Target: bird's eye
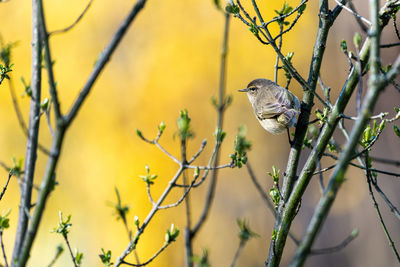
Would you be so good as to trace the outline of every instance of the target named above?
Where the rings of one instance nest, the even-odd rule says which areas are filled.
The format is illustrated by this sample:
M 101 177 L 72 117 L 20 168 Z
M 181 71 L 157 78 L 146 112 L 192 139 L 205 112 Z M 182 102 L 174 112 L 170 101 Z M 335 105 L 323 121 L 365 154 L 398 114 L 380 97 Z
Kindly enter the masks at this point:
M 253 86 L 248 88 L 249 90 L 249 91 L 253 92 L 256 91 L 256 87 Z

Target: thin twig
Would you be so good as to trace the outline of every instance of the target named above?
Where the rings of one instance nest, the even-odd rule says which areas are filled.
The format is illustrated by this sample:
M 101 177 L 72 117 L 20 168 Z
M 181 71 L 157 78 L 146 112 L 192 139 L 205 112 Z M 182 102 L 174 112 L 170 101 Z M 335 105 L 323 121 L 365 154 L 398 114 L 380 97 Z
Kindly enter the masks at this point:
M 320 160 L 319 159 L 317 166 L 318 164 L 319 178 L 320 188 L 322 193 L 323 193 L 325 189 L 324 182 L 323 172 L 321 171 L 322 169 Z
M 18 221 L 13 253 L 12 262 L 20 262 L 21 251 L 26 235 L 29 219 L 26 213 L 27 209 L 29 211 L 31 207 L 32 189 L 33 180 L 36 164 L 37 150 L 39 131 L 40 115 L 41 83 L 42 76 L 41 69 L 41 57 L 42 45 L 40 33 L 41 17 L 40 13 L 42 8 L 42 2 L 39 0 L 32 2 L 32 50 L 31 55 L 32 59 L 31 64 L 31 86 L 32 92 L 30 104 L 28 134 L 25 158 L 24 177 L 25 183 L 22 185 L 21 192 Z
M 10 171 L 8 177 L 7 181 L 4 187 L 3 188 L 3 189 L 0 195 L 0 200 L 2 199 L 5 193 L 8 186 L 10 180 L 12 176 L 12 171 Z
M 64 33 L 70 30 L 77 25 L 86 13 L 90 7 L 93 1 L 94 0 L 89 0 L 89 1 L 86 7 L 85 8 L 75 21 L 69 26 L 63 29 L 56 30 L 49 33 L 49 35 L 52 35 L 57 34 Z
M 135 264 L 127 262 L 123 260 L 122 259 L 121 264 L 124 264 L 130 266 L 143 266 L 147 265 L 153 261 L 156 257 L 168 247 L 171 242 L 167 243 L 164 243 L 164 244 L 150 259 L 145 262 L 139 264 Z
M 242 240 L 241 240 L 239 244 L 238 249 L 236 251 L 232 262 L 231 267 L 235 267 L 240 254 L 241 254 L 241 252 L 243 248 L 246 243 L 246 241 Z
M 4 246 L 3 237 L 3 230 L 0 230 L 0 240 L 2 252 L 4 260 L 4 264 L 6 264 L 3 266 L 8 267 L 9 265 L 8 266 L 8 261 L 7 259 L 5 250 Z
M 400 258 L 399 253 L 398 253 L 394 243 L 389 233 L 385 223 L 384 222 L 382 215 L 379 208 L 378 203 L 377 203 L 373 193 L 371 183 L 372 183 L 372 179 L 370 170 L 367 169 L 366 171 L 367 177 L 368 187 L 371 198 L 372 201 L 378 216 L 383 229 L 387 238 L 389 242 L 389 244 L 397 258 L 397 260 L 400 264 Z M 368 166 L 368 164 L 369 163 L 365 162 L 366 166 Z
M 284 15 L 283 15 L 276 17 L 273 19 L 265 23 L 266 26 L 271 23 L 276 21 L 281 20 L 292 15 L 293 13 L 297 12 L 300 7 L 307 2 L 309 1 L 307 0 L 302 0 L 300 4 L 290 12 Z
M 230 20 L 231 16 L 227 13 L 224 14 L 225 20 L 223 31 L 223 37 L 221 49 L 221 55 L 219 83 L 219 101 L 217 109 L 217 132 L 222 132 L 224 119 L 224 115 L 226 108 L 225 100 L 226 82 L 227 70 L 226 72 L 227 64 L 228 46 L 229 36 Z M 211 206 L 212 205 L 215 193 L 218 174 L 218 170 L 217 168 L 212 171 L 204 205 L 203 209 L 199 218 L 197 222 L 192 229 L 189 229 L 190 233 L 189 233 L 192 240 L 204 224 L 210 212 Z M 218 166 L 220 158 L 220 151 L 222 140 L 217 134 L 216 142 L 214 152 L 210 160 L 210 166 L 211 163 L 214 168 Z
M 69 112 L 65 116 L 65 121 L 66 125 L 70 124 L 76 116 L 86 98 L 90 92 L 95 82 L 106 65 L 127 31 L 132 22 L 143 8 L 147 0 L 138 0 L 134 5 L 128 15 L 121 24 L 116 32 L 113 36 L 110 42 L 100 55 L 99 59 L 98 59 L 94 68 L 88 78 L 85 84 L 81 90 L 78 97 L 74 102 Z
M 66 243 L 72 259 L 73 263 L 75 267 L 78 267 L 76 260 L 71 248 L 68 238 L 66 234 L 63 234 L 64 239 Z
M 264 191 L 261 185 L 258 181 L 255 175 L 251 166 L 250 162 L 249 161 L 246 163 L 246 167 L 248 171 L 249 175 L 254 185 L 262 198 L 272 213 L 272 214 L 276 215 L 276 210 L 274 206 L 271 202 L 269 196 Z
M 383 48 L 389 48 L 397 46 L 400 46 L 400 42 L 396 43 L 386 44 L 381 44 L 380 47 Z
M 398 219 L 400 219 L 400 213 L 396 207 L 397 206 L 394 206 L 387 196 L 384 193 L 378 185 L 376 180 L 374 179 L 372 179 L 372 184 L 374 185 L 375 189 L 381 196 L 387 204 L 392 212 L 395 214 Z M 373 170 L 369 169 L 369 171 L 373 172 Z
M 352 12 L 357 22 L 364 33 L 367 33 L 368 31 L 368 27 L 366 27 L 362 22 L 362 18 L 361 20 L 362 15 L 361 17 L 356 10 L 354 5 L 353 4 L 351 0 L 349 1 L 348 2 L 350 9 L 354 12 Z
M 379 162 L 379 163 L 391 165 L 400 166 L 400 161 L 391 159 L 383 158 L 378 157 L 370 156 L 370 159 L 375 162 Z
M 13 84 L 12 76 L 11 78 L 10 76 L 9 87 L 13 105 L 18 122 L 25 136 L 28 137 L 28 129 L 25 122 L 19 105 L 18 102 Z M 38 142 L 38 147 L 39 151 L 43 152 L 45 155 L 49 155 L 50 152 L 49 151 L 46 147 Z
M 41 188 L 38 194 L 36 203 L 29 227 L 29 235 L 21 234 L 25 239 L 21 250 L 21 238 L 17 238 L 18 242 L 15 247 L 13 256 L 13 260 L 16 259 L 16 266 L 20 267 L 25 266 L 28 260 L 33 243 L 38 231 L 39 226 L 50 192 L 53 187 L 55 180 L 55 171 L 60 154 L 66 130 L 75 118 L 83 103 L 93 86 L 95 82 L 104 68 L 128 29 L 132 22 L 143 8 L 147 0 L 138 0 L 122 23 L 99 59 L 87 81 L 80 92 L 78 97 L 73 104 L 69 112 L 64 118 L 63 123 L 57 124 L 52 141 L 51 153 L 47 163 L 46 170 L 42 181 Z M 39 29 L 40 25 L 39 22 L 34 24 L 34 29 L 39 36 Z M 36 1 L 41 5 L 41 0 L 35 0 L 34 10 L 36 13 Z M 32 87 L 34 87 L 36 80 L 32 79 Z M 37 68 L 42 69 L 39 63 Z M 42 18 L 39 13 L 38 19 Z M 22 210 L 25 214 L 25 209 Z
M 337 252 L 343 249 L 357 237 L 357 235 L 352 233 L 350 235 L 339 244 L 336 246 L 327 248 L 317 249 L 311 250 L 310 255 L 316 255 L 327 254 Z
M 202 143 L 201 142 L 201 146 L 200 148 L 197 152 L 197 153 L 192 156 L 192 157 L 188 162 L 188 164 L 190 164 L 196 160 L 198 156 L 202 153 L 207 143 L 206 139 L 205 141 L 204 139 Z
M 117 259 L 116 263 L 114 265 L 115 267 L 119 266 L 124 263 L 124 259 L 134 250 L 136 249 L 137 241 L 138 243 L 139 238 L 142 234 L 154 216 L 159 210 L 159 208 L 174 186 L 174 185 L 184 170 L 185 169 L 181 166 L 174 176 L 170 181 L 164 191 L 150 211 L 147 216 L 143 223 L 137 230 L 131 241 L 122 253 Z
M 345 10 L 349 12 L 355 16 L 356 18 L 360 19 L 364 22 L 370 26 L 373 24 L 368 20 L 357 13 L 351 9 L 347 7 L 341 3 L 337 0 L 334 1 Z
M 147 189 L 147 192 L 149 200 L 154 207 L 155 203 L 155 201 L 154 203 L 150 190 L 150 183 L 147 183 L 147 187 L 146 185 Z

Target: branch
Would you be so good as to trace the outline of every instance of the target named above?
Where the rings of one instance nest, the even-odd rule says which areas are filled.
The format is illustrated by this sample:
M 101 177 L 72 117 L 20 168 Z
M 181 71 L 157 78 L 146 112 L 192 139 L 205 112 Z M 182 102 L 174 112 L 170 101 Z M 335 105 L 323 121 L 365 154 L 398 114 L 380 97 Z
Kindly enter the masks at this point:
M 353 230 L 353 232 L 345 239 L 339 244 L 337 246 L 326 248 L 311 250 L 310 255 L 316 255 L 327 254 L 337 252 L 343 249 L 350 243 L 358 236 L 358 230 Z
M 171 242 L 166 242 L 150 259 L 143 263 L 137 264 L 130 263 L 125 261 L 122 261 L 122 264 L 125 264 L 129 266 L 143 266 L 147 265 L 153 261 L 156 257 L 168 247 Z
M 369 80 L 369 89 L 364 101 L 359 119 L 355 124 L 352 130 L 349 141 L 346 146 L 332 175 L 330 181 L 324 194 L 320 200 L 315 211 L 308 227 L 305 235 L 300 245 L 297 250 L 292 262 L 292 266 L 299 266 L 303 264 L 310 250 L 312 244 L 327 215 L 339 189 L 344 180 L 344 175 L 354 152 L 355 148 L 368 120 L 368 118 L 372 112 L 378 97 L 383 88 L 389 83 L 389 79 L 380 76 L 380 61 L 379 52 L 380 30 L 380 22 L 378 14 L 378 0 L 370 0 L 371 18 L 372 23 L 371 32 L 371 50 L 370 52 L 371 76 Z M 394 65 L 393 72 L 389 75 L 392 79 L 396 73 L 400 70 L 400 57 L 398 57 Z
M 372 180 L 370 171 L 368 170 L 366 170 L 367 179 L 369 191 L 372 201 L 378 216 L 383 229 L 387 238 L 389 242 L 389 244 L 393 251 L 396 257 L 398 262 L 400 263 L 400 258 L 399 253 L 398 253 L 394 243 L 389 233 L 385 223 L 384 222 L 383 218 L 378 205 L 374 196 L 371 185 L 371 180 Z
M 57 34 L 64 33 L 70 30 L 77 25 L 86 13 L 90 7 L 93 1 L 94 0 L 89 0 L 89 1 L 86 7 L 85 8 L 75 21 L 69 26 L 63 29 L 56 30 L 49 33 L 49 36 L 55 34 Z
M 69 112 L 65 116 L 65 122 L 67 126 L 72 123 L 84 101 L 90 92 L 95 82 L 106 65 L 119 44 L 126 33 L 129 27 L 138 14 L 143 8 L 147 0 L 138 0 L 131 10 L 129 14 L 121 24 L 112 38 L 110 42 L 101 54 L 95 66 L 82 89 L 81 90 L 78 97 L 74 102 Z
M 174 176 L 170 181 L 168 185 L 164 191 L 150 211 L 143 223 L 138 229 L 132 239 L 128 245 L 122 253 L 117 259 L 116 263 L 114 265 L 115 267 L 119 266 L 125 262 L 124 260 L 136 247 L 139 238 L 146 228 L 152 219 L 159 209 L 159 208 L 174 186 L 176 182 L 184 170 L 185 169 L 181 166 Z
M 41 81 L 41 54 L 42 48 L 41 44 L 40 31 L 41 18 L 40 13 L 42 3 L 41 0 L 34 0 L 32 3 L 32 63 L 31 86 L 32 92 L 30 105 L 28 135 L 27 145 L 25 157 L 24 178 L 25 182 L 22 186 L 21 191 L 19 214 L 17 225 L 17 229 L 13 251 L 12 262 L 18 261 L 23 243 L 25 238 L 29 219 L 25 211 L 30 211 L 31 205 L 32 187 L 37 155 L 38 136 L 39 132 L 40 115 Z
M 12 80 L 10 77 L 9 86 L 10 92 L 14 109 L 17 117 L 18 122 L 25 136 L 28 137 L 28 129 L 26 125 L 20 108 L 18 103 L 14 88 L 12 81 Z M 49 155 L 49 150 L 43 145 L 38 142 L 38 147 L 39 151 L 43 152 L 44 154 Z
M 193 239 L 203 225 L 207 218 L 211 208 L 212 203 L 214 198 L 218 173 L 218 168 L 216 168 L 219 163 L 220 153 L 220 149 L 222 141 L 220 134 L 222 133 L 223 125 L 224 113 L 227 106 L 225 102 L 226 80 L 227 52 L 228 53 L 229 28 L 230 24 L 230 14 L 224 13 L 225 21 L 223 31 L 223 36 L 221 52 L 220 74 L 219 83 L 219 101 L 217 109 L 217 118 L 216 143 L 214 151 L 209 163 L 213 163 L 214 170 L 212 172 L 204 206 L 201 214 L 198 220 L 193 229 L 189 229 L 190 231 L 190 237 Z
M 349 8 L 344 5 L 337 0 L 335 0 L 336 3 L 344 9 L 350 13 L 354 15 L 361 28 L 365 31 L 366 30 L 365 26 L 361 23 L 360 24 L 360 20 L 369 25 L 370 26 L 371 26 L 371 22 L 357 13 L 357 12 L 352 9 Z M 348 2 L 351 3 L 351 2 L 352 1 Z
M 73 253 L 68 239 L 67 234 L 63 234 L 64 239 L 66 243 L 68 249 L 70 253 L 71 258 L 72 258 L 73 263 L 75 267 L 79 267 L 78 266 L 77 264 Z
M 5 193 L 8 186 L 8 185 L 13 173 L 12 171 L 13 170 L 9 171 L 9 173 L 7 181 L 4 187 L 3 188 L 3 189 L 0 195 L 0 200 L 2 199 Z
M 0 230 L 0 242 L 3 256 L 5 265 L 3 266 L 8 267 L 9 265 L 8 266 L 8 261 L 7 259 L 5 250 L 4 246 L 3 237 L 3 230 Z
M 275 250 L 280 254 L 282 253 L 291 224 L 295 216 L 302 196 L 311 178 L 312 173 L 315 171 L 317 159 L 320 159 L 336 126 L 342 112 L 347 104 L 352 93 L 358 82 L 358 76 L 357 69 L 353 68 L 350 73 L 348 78 L 336 103 L 328 117 L 327 122 L 324 126 L 317 141 L 317 145 L 311 153 L 301 173 L 300 173 L 298 181 L 287 203 L 282 216 L 282 222 L 277 231 L 277 236 L 274 244 Z M 396 6 L 397 1 L 390 1 L 381 9 L 380 16 L 380 25 L 383 27 L 387 25 L 390 16 L 388 16 Z M 368 59 L 370 47 L 370 38 L 367 38 L 360 52 L 360 58 L 364 67 Z M 394 77 L 395 70 L 392 70 L 391 77 Z M 328 186 L 324 195 L 326 197 L 326 192 L 329 192 L 328 188 L 332 186 Z M 338 169 L 339 164 L 336 168 Z
M 41 16 L 41 23 L 40 27 L 41 35 L 43 40 L 44 48 L 44 53 L 45 67 L 47 71 L 48 75 L 48 80 L 50 91 L 50 93 L 54 107 L 55 116 L 57 125 L 58 124 L 62 124 L 63 123 L 63 119 L 60 108 L 60 105 L 57 93 L 56 84 L 53 71 L 53 65 L 50 48 L 49 43 L 49 35 L 47 32 L 46 24 L 44 15 L 44 11 L 42 9 Z

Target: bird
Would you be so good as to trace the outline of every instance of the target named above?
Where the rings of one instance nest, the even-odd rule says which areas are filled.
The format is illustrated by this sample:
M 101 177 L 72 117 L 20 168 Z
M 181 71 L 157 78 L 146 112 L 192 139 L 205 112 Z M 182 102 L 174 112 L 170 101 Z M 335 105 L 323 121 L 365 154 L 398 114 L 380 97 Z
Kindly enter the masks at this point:
M 291 92 L 272 81 L 267 79 L 256 79 L 251 81 L 245 89 L 237 90 L 240 92 L 246 92 L 255 114 L 262 127 L 269 132 L 273 134 L 280 134 L 286 131 L 291 127 L 296 126 L 296 117 L 300 112 L 300 100 L 293 94 Z

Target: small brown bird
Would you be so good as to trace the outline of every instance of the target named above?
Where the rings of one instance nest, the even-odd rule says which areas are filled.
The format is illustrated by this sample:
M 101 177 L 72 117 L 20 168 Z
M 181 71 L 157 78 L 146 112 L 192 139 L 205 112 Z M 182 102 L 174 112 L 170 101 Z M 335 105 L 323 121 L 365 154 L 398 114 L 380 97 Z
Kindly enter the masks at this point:
M 264 129 L 273 134 L 279 134 L 284 132 L 289 128 L 296 124 L 296 117 L 300 112 L 300 102 L 298 98 L 286 89 L 281 87 L 272 81 L 267 79 L 256 79 L 249 83 L 246 89 L 238 90 L 241 92 L 246 92 L 250 102 L 252 104 L 256 117 Z

